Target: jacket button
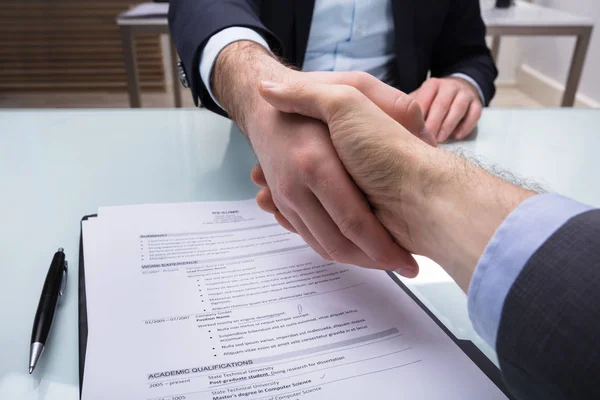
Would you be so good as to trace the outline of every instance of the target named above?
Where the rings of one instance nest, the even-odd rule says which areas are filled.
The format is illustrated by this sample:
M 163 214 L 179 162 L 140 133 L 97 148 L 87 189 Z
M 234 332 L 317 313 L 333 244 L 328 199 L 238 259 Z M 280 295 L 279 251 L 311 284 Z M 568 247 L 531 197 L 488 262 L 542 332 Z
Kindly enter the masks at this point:
M 190 87 L 189 82 L 181 61 L 179 61 L 177 65 L 179 80 L 183 87 L 188 88 Z

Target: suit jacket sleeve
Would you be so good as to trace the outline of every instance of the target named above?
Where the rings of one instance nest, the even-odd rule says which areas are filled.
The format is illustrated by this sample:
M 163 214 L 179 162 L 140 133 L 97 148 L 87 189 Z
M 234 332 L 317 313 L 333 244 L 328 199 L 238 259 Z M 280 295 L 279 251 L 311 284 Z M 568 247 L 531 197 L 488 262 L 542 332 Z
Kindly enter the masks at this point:
M 207 89 L 199 75 L 199 57 L 208 40 L 215 34 L 226 28 L 235 26 L 248 27 L 261 34 L 273 50 L 281 47 L 277 39 L 263 24 L 259 18 L 261 0 L 171 0 L 168 17 L 171 34 L 187 76 L 194 101 L 197 106 L 199 98 L 205 107 L 224 116 L 224 111 L 213 101 Z
M 600 399 L 600 385 L 597 380 L 600 375 L 600 210 L 592 210 L 573 217 L 561 227 L 534 253 L 516 279 L 505 300 L 501 316 L 496 346 L 501 368 L 508 387 L 519 399 Z
M 434 48 L 431 72 L 433 77 L 443 77 L 458 73 L 466 74 L 477 82 L 483 93 L 486 101 L 484 105 L 489 105 L 495 93 L 495 87 L 494 82 L 498 74 L 495 64 L 485 41 L 486 29 L 481 15 L 480 0 L 452 0 L 448 15 L 441 32 L 436 41 Z

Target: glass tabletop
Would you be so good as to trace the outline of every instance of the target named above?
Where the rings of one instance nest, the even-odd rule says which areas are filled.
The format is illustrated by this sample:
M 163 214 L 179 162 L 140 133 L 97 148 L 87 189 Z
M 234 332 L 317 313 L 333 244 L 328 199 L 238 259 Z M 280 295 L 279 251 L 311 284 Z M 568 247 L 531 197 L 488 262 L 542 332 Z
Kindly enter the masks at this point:
M 256 160 L 245 138 L 233 128 L 230 121 L 204 110 L 153 110 L 13 111 L 0 113 L 0 249 L 0 321 L 0 398 L 39 399 L 78 399 L 77 261 L 80 218 L 102 206 L 151 203 L 246 199 L 253 197 L 258 190 L 249 179 L 249 172 Z M 467 141 L 445 145 L 447 149 L 480 159 L 484 165 L 492 165 L 538 182 L 548 189 L 600 207 L 600 188 L 596 178 L 600 163 L 596 154 L 600 144 L 600 111 L 571 109 L 519 110 L 492 109 L 484 112 L 477 134 Z M 456 336 L 472 340 L 493 360 L 494 352 L 473 333 L 466 311 L 466 296 L 441 268 L 429 260 L 420 259 L 422 271 L 418 278 L 404 281 Z M 46 351 L 33 375 L 29 376 L 27 361 L 32 322 L 44 278 L 53 252 L 63 246 L 72 267 L 64 301 L 60 305 Z

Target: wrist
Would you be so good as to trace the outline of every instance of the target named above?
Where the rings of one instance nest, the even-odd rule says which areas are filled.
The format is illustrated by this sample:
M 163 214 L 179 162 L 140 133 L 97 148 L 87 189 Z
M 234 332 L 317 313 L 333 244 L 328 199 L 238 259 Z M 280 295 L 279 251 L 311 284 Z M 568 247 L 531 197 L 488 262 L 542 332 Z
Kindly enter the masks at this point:
M 448 181 L 445 187 L 431 203 L 430 208 L 432 217 L 439 221 L 440 228 L 434 240 L 435 246 L 429 249 L 430 257 L 440 263 L 466 293 L 468 291 L 473 273 L 485 249 L 498 228 L 510 213 L 521 203 L 535 193 L 511 184 L 490 174 L 482 169 L 469 164 L 467 160 L 461 159 L 462 166 L 466 166 L 463 171 L 458 170 L 454 177 L 461 175 L 454 183 Z
M 414 165 L 413 171 L 404 176 L 396 203 L 400 205 L 400 211 L 395 216 L 402 218 L 410 235 L 409 241 L 412 251 L 432 259 L 441 265 L 466 292 L 474 270 L 489 241 L 505 218 L 522 202 L 536 193 L 518 187 L 492 175 L 461 157 L 443 150 L 423 147 L 420 154 L 412 155 L 417 158 L 416 164 L 407 164 L 416 160 L 404 161 L 403 166 Z
M 291 70 L 283 65 L 264 47 L 251 41 L 239 41 L 231 44 L 222 50 L 216 61 L 211 78 L 211 84 L 215 97 L 232 118 L 240 127 L 246 133 L 248 124 L 263 109 L 270 107 L 258 93 L 258 85 L 261 80 L 268 80 L 283 81 L 285 77 Z

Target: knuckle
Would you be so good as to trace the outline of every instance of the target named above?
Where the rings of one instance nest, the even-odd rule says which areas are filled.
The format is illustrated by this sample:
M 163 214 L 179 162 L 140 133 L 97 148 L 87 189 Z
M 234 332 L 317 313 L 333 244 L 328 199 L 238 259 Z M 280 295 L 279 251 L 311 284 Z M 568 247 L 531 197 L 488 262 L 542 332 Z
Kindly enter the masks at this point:
M 337 91 L 336 92 L 336 96 L 338 96 L 338 100 L 342 101 L 355 100 L 361 97 L 362 93 L 361 94 L 360 90 L 355 87 L 347 85 L 340 85 Z
M 369 84 L 369 82 L 372 77 L 371 75 L 363 71 L 357 71 L 352 73 L 351 84 L 352 82 L 351 86 L 358 88 L 364 87 Z
M 440 98 L 438 104 L 438 109 L 440 113 L 439 118 L 444 118 L 447 114 L 448 110 L 450 110 L 450 108 L 453 102 L 453 98 Z
M 366 100 L 366 96 L 358 89 L 353 86 L 340 86 L 337 94 L 338 98 L 337 101 L 341 108 L 345 107 L 348 109 L 352 109 L 361 105 Z
M 443 96 L 439 96 L 439 103 L 441 107 L 442 110 L 448 110 L 455 99 L 455 97 L 453 93 L 449 93 L 448 95 Z
M 441 79 L 437 78 L 429 78 L 425 83 L 426 86 L 432 90 L 438 90 L 440 87 L 442 83 Z
M 360 91 L 353 86 L 345 85 L 339 85 L 331 89 L 329 97 L 329 103 L 327 108 L 329 109 L 329 119 L 333 120 L 345 115 L 356 108 L 363 101 L 364 97 Z
M 336 103 L 342 102 L 350 96 L 357 92 L 360 93 L 360 92 L 355 86 L 351 85 L 337 85 L 332 87 L 330 93 L 333 100 Z
M 295 187 L 291 182 L 282 182 L 277 185 L 277 189 L 276 193 L 273 197 L 274 202 L 277 207 L 281 208 L 280 202 L 287 202 L 294 197 Z
M 349 256 L 352 250 L 350 244 L 338 243 L 333 244 L 328 244 L 324 246 L 324 249 L 333 260 L 344 263 L 350 261 Z
M 342 219 L 338 225 L 341 233 L 346 237 L 350 239 L 359 237 L 363 234 L 364 230 L 364 223 L 363 219 L 357 216 L 352 215 L 346 217 Z
M 318 160 L 315 154 L 311 151 L 306 150 L 296 152 L 293 156 L 293 164 L 296 170 L 305 178 L 309 178 L 313 177 L 318 169 Z
M 468 108 L 469 105 L 473 102 L 474 98 L 474 97 L 471 93 L 467 93 L 463 92 L 456 98 L 457 105 L 458 104 L 464 108 Z
M 388 266 L 393 264 L 394 258 L 391 254 L 391 251 L 378 251 L 372 256 L 374 261 L 379 265 L 382 266 Z
M 463 94 L 465 94 L 469 100 L 474 101 L 478 99 L 479 97 L 478 93 L 477 93 L 469 88 L 467 87 L 468 88 L 461 89 Z
M 257 204 L 263 211 L 272 212 L 275 205 L 270 193 L 268 194 L 262 193 L 264 192 L 259 192 L 256 197 L 256 202 Z
M 328 255 L 330 259 L 339 262 L 343 262 L 342 258 L 344 253 L 341 249 L 334 247 L 324 247 L 324 249 Z

